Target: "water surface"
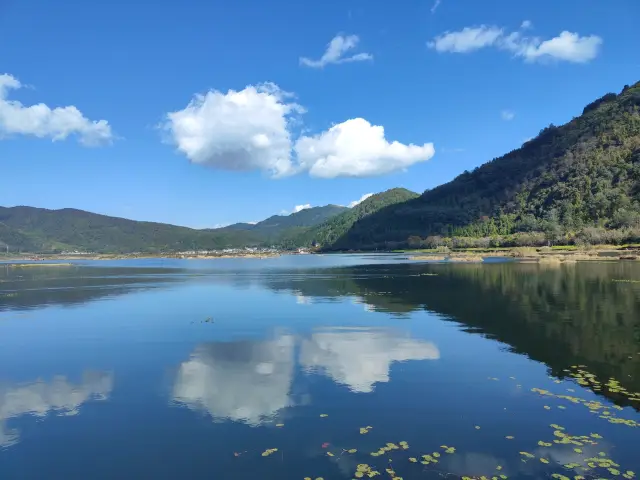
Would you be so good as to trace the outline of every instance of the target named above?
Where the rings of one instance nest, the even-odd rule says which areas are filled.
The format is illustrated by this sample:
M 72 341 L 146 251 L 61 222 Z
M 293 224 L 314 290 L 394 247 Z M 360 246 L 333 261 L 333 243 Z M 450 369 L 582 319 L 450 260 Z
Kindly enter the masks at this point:
M 630 261 L 547 266 L 512 262 L 468 265 L 410 263 L 400 256 L 308 256 L 262 260 L 246 259 L 216 261 L 156 260 L 81 262 L 74 266 L 15 268 L 0 264 L 0 479 L 89 478 L 351 479 L 365 477 L 416 479 L 478 477 L 555 478 L 633 478 L 640 469 L 638 456 L 640 389 L 640 265 Z

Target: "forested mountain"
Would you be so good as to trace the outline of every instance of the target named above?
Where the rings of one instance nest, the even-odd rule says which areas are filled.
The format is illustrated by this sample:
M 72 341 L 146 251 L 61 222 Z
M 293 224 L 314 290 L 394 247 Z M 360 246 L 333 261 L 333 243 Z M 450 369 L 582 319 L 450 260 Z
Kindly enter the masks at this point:
M 360 223 L 371 216 L 399 204 L 418 198 L 418 194 L 403 188 L 395 188 L 371 196 L 356 206 L 291 239 L 291 243 L 297 245 L 305 245 L 318 244 L 329 249 L 349 249 L 352 243 L 343 241 L 353 232 L 358 231 Z
M 339 206 L 330 206 L 309 208 L 288 216 L 274 216 L 256 224 L 238 224 L 224 228 L 200 230 L 166 224 L 137 221 L 102 215 L 75 209 L 52 210 L 22 206 L 9 208 L 0 207 L 0 253 L 8 246 L 10 251 L 39 252 L 43 253 L 65 250 L 81 250 L 95 252 L 116 252 L 120 253 L 201 250 L 250 246 L 266 246 L 279 242 L 281 237 L 295 235 L 347 209 Z
M 264 220 L 254 224 L 246 223 L 236 223 L 218 230 L 247 230 L 279 235 L 286 229 L 297 227 L 311 227 L 317 225 L 342 212 L 350 210 L 346 207 L 335 205 L 327 205 L 327 206 L 307 208 L 288 215 L 274 215 Z
M 620 94 L 609 93 L 585 107 L 581 115 L 562 126 L 550 125 L 521 147 L 459 176 L 450 182 L 423 193 L 420 197 L 389 206 L 361 219 L 339 238 L 334 240 L 330 248 L 391 248 L 409 243 L 413 246 L 435 246 L 447 241 L 456 245 L 483 246 L 488 240 L 504 244 L 526 244 L 588 242 L 615 243 L 640 240 L 640 82 L 632 86 L 625 86 Z M 486 239 L 478 243 L 472 239 Z

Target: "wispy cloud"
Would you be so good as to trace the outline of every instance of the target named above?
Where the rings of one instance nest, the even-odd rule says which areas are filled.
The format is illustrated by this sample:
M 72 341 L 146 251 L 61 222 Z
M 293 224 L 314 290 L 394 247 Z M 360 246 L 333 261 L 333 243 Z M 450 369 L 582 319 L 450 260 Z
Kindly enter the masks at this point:
M 462 148 L 458 148 L 456 147 L 452 148 L 448 147 L 444 147 L 440 148 L 440 150 L 441 153 L 461 153 L 466 151 L 466 149 Z
M 431 8 L 431 13 L 434 14 L 440 5 L 442 1 L 443 0 L 435 0 L 433 5 Z
M 523 32 L 532 28 L 532 22 L 525 20 L 522 24 L 520 30 L 508 33 L 502 27 L 483 25 L 472 27 L 466 27 L 461 30 L 452 32 L 446 32 L 436 37 L 428 43 L 429 47 L 441 53 L 468 53 L 490 47 L 509 52 L 515 57 L 522 58 L 526 61 L 531 62 L 550 60 L 565 61 L 575 63 L 586 63 L 596 58 L 603 42 L 602 38 L 596 35 L 582 36 L 577 33 L 563 31 L 557 36 L 550 39 L 544 40 L 539 37 L 526 37 Z
M 507 110 L 502 110 L 501 113 L 501 118 L 506 121 L 510 121 L 514 119 L 515 118 L 515 114 L 513 111 Z
M 356 48 L 360 40 L 357 35 L 351 35 L 345 36 L 338 33 L 327 45 L 326 51 L 319 60 L 313 60 L 306 57 L 301 57 L 299 61 L 301 65 L 313 68 L 322 68 L 329 64 L 339 64 L 353 62 L 373 60 L 373 55 L 369 53 L 359 53 L 349 56 L 345 56 L 346 53 Z

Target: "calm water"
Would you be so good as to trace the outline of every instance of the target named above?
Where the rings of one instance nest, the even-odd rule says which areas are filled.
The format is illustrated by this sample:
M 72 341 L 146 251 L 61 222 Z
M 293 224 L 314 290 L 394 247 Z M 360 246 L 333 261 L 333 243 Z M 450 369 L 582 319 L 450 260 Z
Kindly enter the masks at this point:
M 640 471 L 640 414 L 640 305 L 640 264 L 619 262 L 550 266 L 510 263 L 466 265 L 408 263 L 398 256 L 300 256 L 266 260 L 86 262 L 70 267 L 0 268 L 0 479 L 250 479 L 455 478 L 552 478 L 634 478 Z

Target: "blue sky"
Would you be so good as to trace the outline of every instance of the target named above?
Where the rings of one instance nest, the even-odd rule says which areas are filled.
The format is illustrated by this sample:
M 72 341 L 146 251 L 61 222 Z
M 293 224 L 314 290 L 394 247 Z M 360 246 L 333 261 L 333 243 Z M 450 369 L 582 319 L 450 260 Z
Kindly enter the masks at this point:
M 532 0 L 440 0 L 407 0 L 403 2 L 360 0 L 289 1 L 279 0 L 194 1 L 83 1 L 7 0 L 0 7 L 0 206 L 27 205 L 49 208 L 73 207 L 116 216 L 200 227 L 259 220 L 299 205 L 348 204 L 365 194 L 399 186 L 421 192 L 517 147 L 550 123 L 561 124 L 579 114 L 587 103 L 610 91 L 619 92 L 623 86 L 640 80 L 640 61 L 638 57 L 640 4 L 637 0 Z

